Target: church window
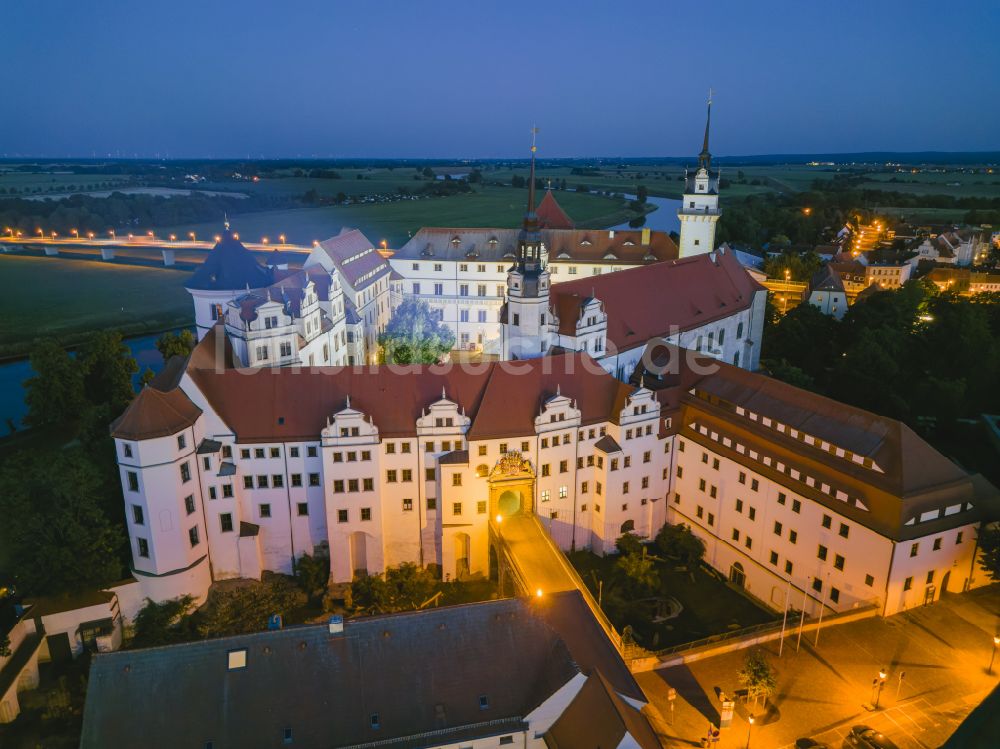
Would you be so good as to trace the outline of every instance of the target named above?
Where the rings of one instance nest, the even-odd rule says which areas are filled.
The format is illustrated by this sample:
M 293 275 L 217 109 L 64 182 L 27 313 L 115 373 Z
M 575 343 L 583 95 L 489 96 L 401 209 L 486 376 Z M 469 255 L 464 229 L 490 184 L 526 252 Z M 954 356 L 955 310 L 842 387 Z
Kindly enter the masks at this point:
M 133 520 L 134 524 L 139 525 L 144 525 L 144 519 L 143 508 L 138 505 L 132 505 L 133 516 Z
M 143 538 L 137 538 L 138 555 L 141 557 L 148 558 L 149 556 L 149 550 L 148 541 Z
M 139 492 L 139 487 L 138 476 L 136 472 L 132 471 L 127 471 L 127 477 L 128 487 L 130 491 L 135 492 Z

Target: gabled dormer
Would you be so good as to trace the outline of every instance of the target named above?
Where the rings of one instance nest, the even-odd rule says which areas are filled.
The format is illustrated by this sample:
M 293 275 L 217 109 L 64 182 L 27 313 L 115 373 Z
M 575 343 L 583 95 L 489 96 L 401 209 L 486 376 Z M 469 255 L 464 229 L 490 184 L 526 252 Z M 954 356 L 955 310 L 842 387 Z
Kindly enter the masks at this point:
M 537 435 L 552 431 L 579 426 L 583 413 L 578 409 L 575 401 L 561 394 L 561 386 L 557 385 L 556 393 L 545 399 L 539 412 L 535 419 L 535 431 Z
M 628 395 L 624 406 L 619 413 L 619 423 L 621 427 L 633 426 L 637 424 L 641 426 L 649 422 L 657 422 L 660 414 L 660 403 L 656 398 L 654 392 L 641 386 Z M 654 425 L 653 434 L 658 431 Z
M 446 391 L 442 388 L 441 398 L 430 405 L 417 420 L 416 424 L 418 436 L 444 434 L 448 435 L 465 434 L 471 425 L 471 419 L 466 415 L 464 407 L 447 398 Z
M 352 407 L 349 395 L 345 401 L 345 406 L 327 419 L 326 425 L 321 432 L 323 445 L 339 446 L 376 443 L 379 439 L 379 431 L 371 416 Z

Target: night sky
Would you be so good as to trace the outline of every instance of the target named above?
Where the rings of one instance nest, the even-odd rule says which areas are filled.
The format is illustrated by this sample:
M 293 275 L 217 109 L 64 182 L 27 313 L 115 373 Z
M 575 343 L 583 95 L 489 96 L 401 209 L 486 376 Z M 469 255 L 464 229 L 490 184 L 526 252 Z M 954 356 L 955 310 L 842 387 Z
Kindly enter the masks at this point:
M 715 88 L 712 151 L 720 155 L 930 150 L 970 151 L 1000 149 L 1000 64 L 995 45 L 1000 22 L 999 0 L 816 2 L 637 1 L 503 2 L 434 0 L 390 1 L 220 0 L 141 2 L 134 0 L 3 0 L 0 71 L 0 156 L 341 157 L 523 157 L 532 123 L 538 123 L 540 156 L 684 156 L 699 150 L 707 90 Z

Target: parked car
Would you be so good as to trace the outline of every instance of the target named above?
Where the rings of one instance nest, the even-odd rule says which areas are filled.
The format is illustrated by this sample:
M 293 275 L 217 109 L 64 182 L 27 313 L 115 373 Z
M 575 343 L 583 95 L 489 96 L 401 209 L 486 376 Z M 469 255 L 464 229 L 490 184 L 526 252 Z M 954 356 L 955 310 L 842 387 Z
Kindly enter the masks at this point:
M 846 749 L 899 749 L 897 745 L 890 739 L 882 733 L 868 726 L 862 725 L 857 725 L 852 728 L 849 734 L 845 737 L 843 745 Z

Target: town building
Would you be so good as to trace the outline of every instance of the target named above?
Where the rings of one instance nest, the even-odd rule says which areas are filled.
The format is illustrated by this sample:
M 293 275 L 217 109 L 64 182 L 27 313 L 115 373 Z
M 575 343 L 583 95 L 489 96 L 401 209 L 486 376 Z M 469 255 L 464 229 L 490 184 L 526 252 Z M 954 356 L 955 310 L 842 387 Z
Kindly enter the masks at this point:
M 174 358 L 112 426 L 140 596 L 160 600 L 187 593 L 202 601 L 213 580 L 258 577 L 266 570 L 290 573 L 301 554 L 329 554 L 334 585 L 408 561 L 433 568 L 448 580 L 489 574 L 494 517 L 526 512 L 538 517 L 559 548 L 613 552 L 616 538 L 628 531 L 652 538 L 665 522 L 687 522 L 711 542 L 708 561 L 771 606 L 776 588 L 792 587 L 811 609 L 841 610 L 874 601 L 886 615 L 986 581 L 975 569 L 975 531 L 996 492 L 983 479 L 969 476 L 900 423 L 820 397 L 724 362 L 664 345 L 651 350 L 628 384 L 616 378 L 584 352 L 467 367 L 361 368 L 244 370 L 233 367 L 233 347 L 220 325 L 205 336 L 188 359 Z M 663 352 L 674 352 L 676 375 L 656 364 Z
M 415 747 L 448 749 L 514 746 L 540 749 L 589 746 L 658 749 L 661 745 L 647 717 L 645 697 L 614 648 L 586 610 L 577 591 L 529 600 L 509 599 L 346 621 L 334 616 L 329 623 L 96 656 L 91 666 L 80 746 L 84 749 L 133 746 L 140 735 L 145 747 L 253 748 L 286 745 L 309 747 Z
M 239 240 L 227 221 L 215 247 L 194 273 L 186 287 L 193 299 L 196 329 L 199 340 L 221 319 L 239 362 L 250 367 L 347 365 L 375 360 L 377 336 L 384 329 L 394 308 L 390 267 L 361 232 L 349 229 L 315 247 L 301 269 L 289 269 L 285 259 L 275 250 L 264 265 Z
M 983 232 L 971 229 L 955 229 L 924 238 L 915 248 L 916 254 L 909 262 L 914 266 L 921 261 L 949 264 L 962 267 L 971 265 L 985 258 L 989 244 Z
M 721 214 L 719 203 L 720 174 L 718 170 L 711 171 L 711 155 L 709 151 L 709 137 L 711 106 L 710 98 L 702 151 L 698 158 L 698 169 L 692 174 L 685 173 L 685 186 L 681 207 L 677 210 L 681 226 L 679 251 L 681 259 L 710 252 L 715 249 L 715 239 L 716 227 Z
M 875 284 L 883 289 L 898 289 L 910 278 L 913 267 L 909 262 L 895 263 L 868 262 L 865 266 L 865 286 Z
M 847 309 L 848 304 L 845 286 L 836 270 L 827 263 L 811 277 L 806 294 L 806 302 L 812 305 L 825 314 L 833 317 L 838 320 L 842 319 Z

